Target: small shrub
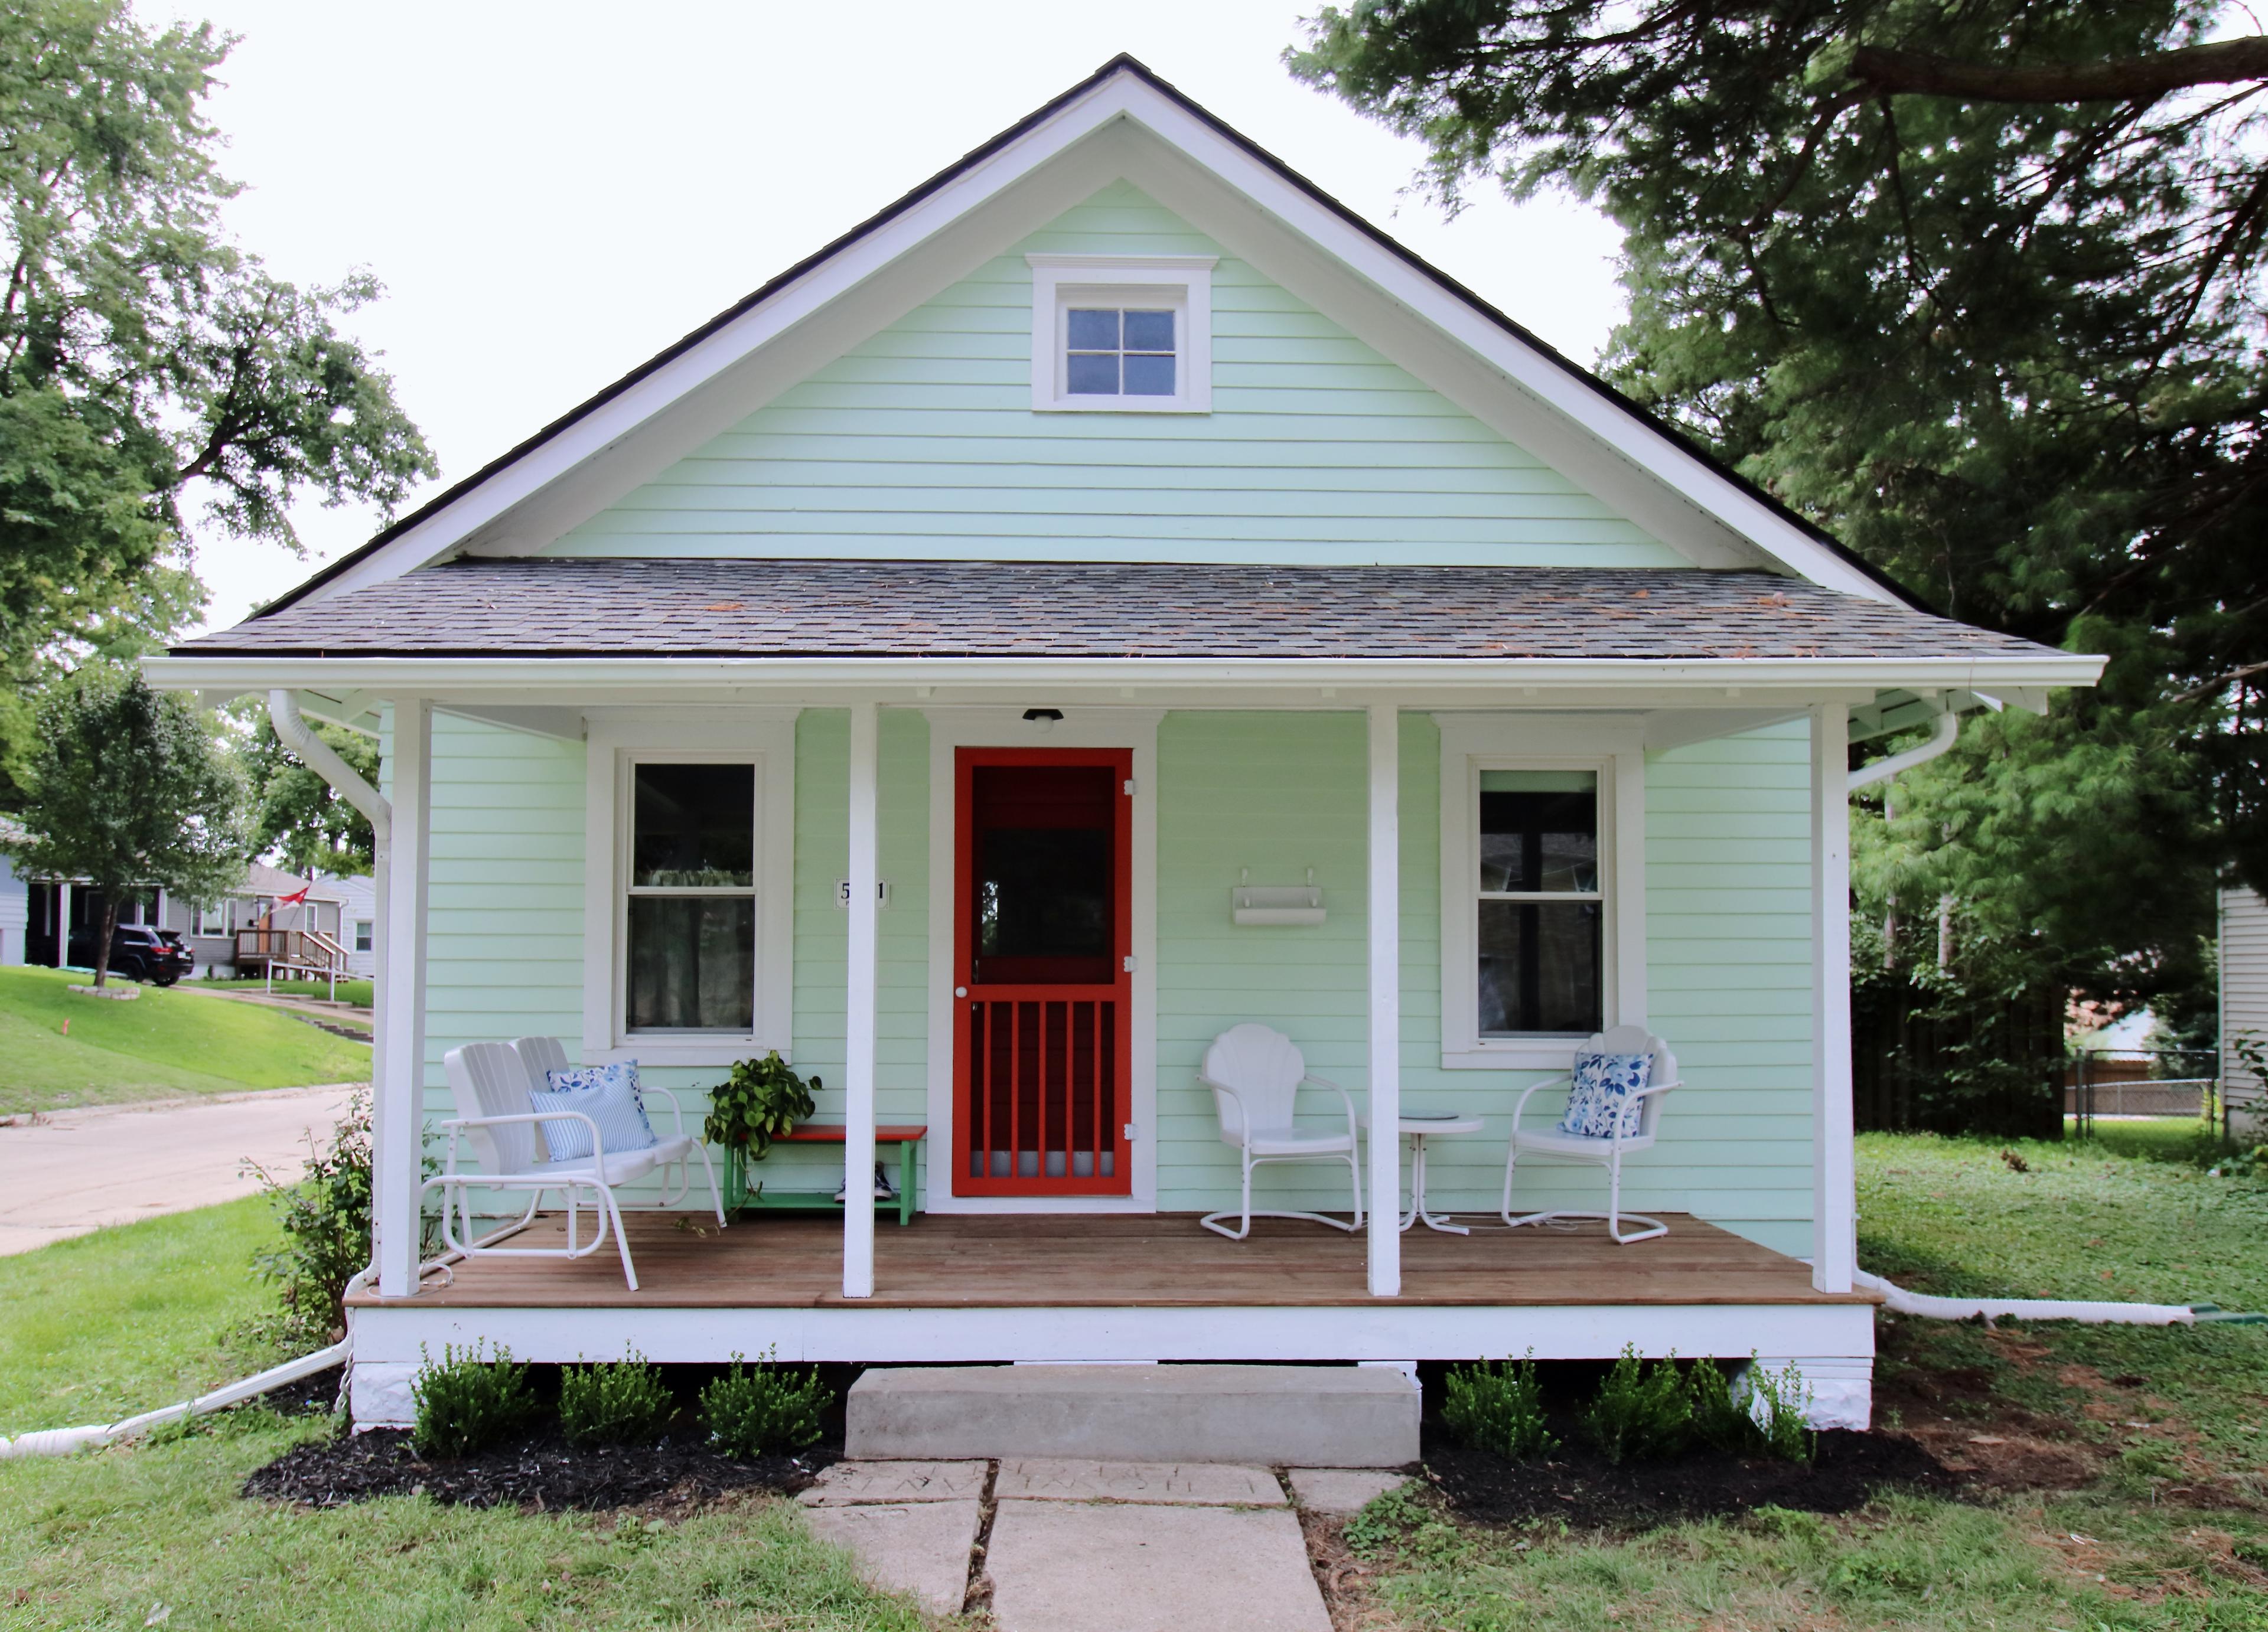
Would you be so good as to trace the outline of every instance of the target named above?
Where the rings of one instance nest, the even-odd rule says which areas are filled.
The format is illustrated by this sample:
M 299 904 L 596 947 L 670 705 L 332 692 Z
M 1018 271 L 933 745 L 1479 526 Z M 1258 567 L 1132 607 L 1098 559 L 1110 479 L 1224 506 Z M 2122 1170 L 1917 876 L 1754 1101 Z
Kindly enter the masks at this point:
M 1546 1430 L 1536 1371 L 1531 1356 L 1520 1362 L 1487 1362 L 1453 1368 L 1447 1376 L 1441 1416 L 1444 1423 L 1467 1443 L 1513 1460 L 1548 1455 L 1558 1443 Z
M 421 1457 L 453 1459 L 474 1452 L 519 1431 L 537 1408 L 528 1386 L 526 1365 L 512 1364 L 508 1351 L 499 1346 L 491 1361 L 483 1360 L 480 1342 L 461 1352 L 445 1345 L 443 1362 L 436 1367 L 421 1344 L 423 1368 L 412 1385 L 416 1411 L 413 1442 Z
M 1580 1415 L 1579 1422 L 1585 1434 L 1611 1462 L 1669 1456 L 1683 1447 L 1691 1432 L 1691 1406 L 1685 1382 L 1675 1366 L 1674 1356 L 1651 1363 L 1640 1361 L 1633 1345 L 1627 1345 L 1601 1385 L 1599 1393 Z
M 798 1376 L 788 1369 L 769 1364 L 770 1350 L 754 1370 L 744 1369 L 742 1355 L 734 1354 L 729 1371 L 702 1388 L 699 1414 L 711 1442 L 724 1455 L 743 1458 L 800 1448 L 817 1441 L 822 1431 L 819 1415 L 831 1400 L 831 1393 L 813 1369 Z
M 1741 1378 L 1745 1407 L 1764 1452 L 1791 1461 L 1809 1462 L 1815 1452 L 1816 1435 L 1806 1419 L 1814 1398 L 1813 1390 L 1793 1359 L 1778 1372 L 1769 1371 L 1754 1357 Z
M 281 1248 L 254 1257 L 255 1271 L 276 1285 L 282 1311 L 270 1336 L 278 1348 L 307 1349 L 334 1342 L 345 1330 L 342 1302 L 348 1282 L 371 1261 L 372 1126 L 369 1092 L 357 1089 L 334 1129 L 328 1149 L 317 1150 L 312 1131 L 308 1134 L 309 1156 L 299 1180 L 287 1186 L 252 1162 L 245 1166 L 258 1177 L 285 1239 Z
M 1734 1387 L 1712 1358 L 1705 1357 L 1695 1361 L 1685 1376 L 1693 1439 L 1719 1452 L 1740 1455 L 1757 1449 L 1761 1430 L 1735 1395 Z
M 570 1442 L 582 1446 L 650 1442 L 658 1437 L 674 1411 L 674 1402 L 659 1368 L 648 1363 L 633 1349 L 623 1362 L 561 1368 L 559 1412 L 563 1432 Z

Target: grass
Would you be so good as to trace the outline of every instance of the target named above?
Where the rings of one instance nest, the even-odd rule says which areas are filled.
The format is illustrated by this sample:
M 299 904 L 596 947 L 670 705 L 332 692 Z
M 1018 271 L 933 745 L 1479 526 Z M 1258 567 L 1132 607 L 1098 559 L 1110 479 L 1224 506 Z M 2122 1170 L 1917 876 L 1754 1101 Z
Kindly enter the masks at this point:
M 1954 1386 L 1948 1411 L 2010 1437 L 2037 1437 L 2079 1458 L 2075 1488 L 1955 1502 L 1890 1496 L 1842 1518 L 1767 1511 L 1740 1520 L 1681 1525 L 1636 1536 L 1586 1535 L 1552 1525 L 1513 1532 L 1467 1525 L 1423 1497 L 1383 1497 L 1349 1532 L 1380 1571 L 1371 1595 L 1378 1625 L 1461 1632 L 1594 1632 L 1597 1628 L 1917 1628 L 1926 1632 L 2101 1632 L 2149 1628 L 2213 1632 L 2268 1629 L 2268 1329 L 2244 1327 L 2098 1327 L 2002 1322 L 1998 1329 L 1884 1318 L 1877 1393 L 1894 1399 L 1916 1378 Z M 1918 1291 L 2216 1303 L 2228 1308 L 2268 1309 L 2268 1182 L 2206 1176 L 2220 1150 L 2194 1122 L 2103 1122 L 2097 1139 L 2056 1143 L 1866 1135 L 1858 1150 L 1862 1264 Z
M 320 981 L 278 980 L 270 984 L 255 979 L 198 981 L 193 983 L 199 988 L 223 993 L 269 994 L 328 999 L 331 994 L 328 983 Z M 357 978 L 340 980 L 335 985 L 338 1002 L 365 1009 L 372 1007 L 374 987 L 372 980 Z
M 670 1524 L 634 1515 L 541 1514 L 441 1507 L 422 1497 L 382 1499 L 328 1512 L 303 1511 L 239 1497 L 246 1474 L 305 1437 L 332 1431 L 328 1419 L 288 1421 L 254 1408 L 205 1420 L 192 1430 L 68 1459 L 0 1461 L 0 1627 L 14 1629 L 163 1626 L 170 1632 L 204 1628 L 435 1629 L 725 1628 L 824 1632 L 917 1632 L 929 1623 L 906 1602 L 876 1594 L 856 1581 L 843 1555 L 808 1537 L 791 1504 L 766 1499 L 727 1503 Z M 252 1200 L 83 1236 L 0 1262 L 0 1432 L 95 1421 L 167 1402 L 266 1358 L 232 1356 L 221 1334 L 261 1302 L 246 1261 L 272 1233 L 262 1202 Z
M 88 977 L 67 972 L 29 967 L 0 967 L 0 1114 L 89 1105 L 361 1080 L 370 1076 L 370 1050 L 279 1011 L 146 987 L 134 1002 L 115 1002 L 70 992 L 66 988 Z

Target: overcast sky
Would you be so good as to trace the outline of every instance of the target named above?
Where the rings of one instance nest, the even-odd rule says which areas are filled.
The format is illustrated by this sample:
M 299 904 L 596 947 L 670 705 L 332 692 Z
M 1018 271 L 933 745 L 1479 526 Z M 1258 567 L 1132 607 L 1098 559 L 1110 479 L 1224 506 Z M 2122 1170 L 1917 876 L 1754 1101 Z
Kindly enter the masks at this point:
M 366 265 L 388 286 L 384 301 L 352 320 L 354 333 L 382 352 L 450 481 L 471 470 L 1124 50 L 1581 362 L 1591 363 L 1620 311 L 1612 228 L 1588 211 L 1556 201 L 1516 209 L 1491 195 L 1452 223 L 1408 188 L 1419 151 L 1287 77 L 1279 58 L 1308 5 L 1270 0 L 1149 0 L 1136 7 L 968 0 L 959 6 L 655 1 L 596 5 L 440 0 L 224 0 L 193 7 L 140 0 L 144 20 L 207 19 L 240 37 L 210 111 L 230 141 L 225 169 L 248 188 L 230 211 L 241 240 L 287 278 L 316 283 Z M 199 569 L 214 592 L 208 623 L 224 628 L 375 530 L 374 515 L 303 506 L 298 520 L 312 560 L 202 533 Z

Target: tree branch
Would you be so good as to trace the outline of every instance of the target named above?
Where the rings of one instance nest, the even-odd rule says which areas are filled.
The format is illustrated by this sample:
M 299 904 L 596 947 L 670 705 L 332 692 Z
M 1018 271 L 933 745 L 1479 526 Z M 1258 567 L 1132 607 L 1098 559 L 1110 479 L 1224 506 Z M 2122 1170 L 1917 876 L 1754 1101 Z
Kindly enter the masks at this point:
M 2202 85 L 2268 79 L 2268 36 L 2257 36 L 2183 48 L 2146 56 L 2093 62 L 2015 66 L 1985 62 L 1964 62 L 1927 53 L 1861 47 L 1853 55 L 1851 71 L 1855 78 L 1881 94 L 1914 94 L 1978 101 L 2030 104 L 2105 100 L 2154 99 L 2171 92 Z

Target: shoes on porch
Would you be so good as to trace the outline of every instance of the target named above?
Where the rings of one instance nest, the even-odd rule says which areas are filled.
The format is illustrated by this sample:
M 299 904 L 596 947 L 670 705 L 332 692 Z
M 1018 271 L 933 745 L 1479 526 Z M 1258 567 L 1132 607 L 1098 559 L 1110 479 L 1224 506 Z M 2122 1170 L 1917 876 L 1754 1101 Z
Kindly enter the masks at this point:
M 873 1199 L 877 1202 L 895 1202 L 898 1198 L 898 1192 L 885 1173 L 879 1161 L 874 1169 Z M 844 1202 L 847 1198 L 849 1187 L 847 1180 L 845 1186 L 836 1192 L 833 1198 L 836 1202 Z

